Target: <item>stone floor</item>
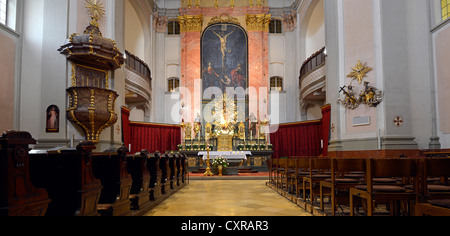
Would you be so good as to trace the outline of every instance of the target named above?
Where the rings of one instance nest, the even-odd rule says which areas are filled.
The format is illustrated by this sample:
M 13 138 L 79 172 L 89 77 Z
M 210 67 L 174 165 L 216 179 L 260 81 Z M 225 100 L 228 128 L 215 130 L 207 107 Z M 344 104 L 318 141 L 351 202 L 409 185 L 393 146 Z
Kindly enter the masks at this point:
M 191 180 L 189 185 L 188 185 L 162 203 L 150 212 L 145 216 L 312 216 L 298 206 L 272 190 L 266 186 L 267 180 Z

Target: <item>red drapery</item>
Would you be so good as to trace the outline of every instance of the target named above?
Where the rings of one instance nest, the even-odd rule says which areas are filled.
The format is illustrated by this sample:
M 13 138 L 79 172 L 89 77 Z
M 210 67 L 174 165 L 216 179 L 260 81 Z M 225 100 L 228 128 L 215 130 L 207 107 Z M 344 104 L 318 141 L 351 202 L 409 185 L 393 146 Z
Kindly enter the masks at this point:
M 131 122 L 130 125 L 131 148 L 131 152 L 134 153 L 139 152 L 145 149 L 150 152 L 154 152 L 159 151 L 163 153 L 167 151 L 174 151 L 178 149 L 176 145 L 180 144 L 181 136 L 181 130 L 180 126 L 172 125 L 167 125 L 147 123 L 135 123 Z
M 181 130 L 180 126 L 174 125 L 157 124 L 151 123 L 146 123 L 130 122 L 129 118 L 130 116 L 130 111 L 127 107 L 122 107 L 122 121 L 123 141 L 124 145 L 128 148 L 131 146 L 130 152 L 133 153 L 139 152 L 145 149 L 150 152 L 154 152 L 159 151 L 163 153 L 167 151 L 174 151 L 178 149 L 176 145 L 180 144 L 181 136 Z
M 129 119 L 130 115 L 130 111 L 128 108 L 124 107 L 122 107 L 122 140 L 125 146 L 128 148 L 131 143 L 131 139 L 130 134 L 131 136 L 130 129 L 130 121 Z
M 318 156 L 322 155 L 321 142 L 323 134 L 322 121 L 313 121 L 309 122 L 303 122 L 290 124 L 286 124 L 280 125 L 278 131 L 271 134 L 270 138 L 273 145 L 274 153 L 274 158 L 286 157 L 311 156 Z

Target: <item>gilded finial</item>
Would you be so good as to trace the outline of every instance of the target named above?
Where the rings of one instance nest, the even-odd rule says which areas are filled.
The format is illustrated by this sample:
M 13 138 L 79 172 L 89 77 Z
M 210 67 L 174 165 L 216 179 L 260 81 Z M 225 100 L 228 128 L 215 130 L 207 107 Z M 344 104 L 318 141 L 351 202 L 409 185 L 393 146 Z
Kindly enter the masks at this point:
M 99 22 L 105 15 L 105 9 L 102 2 L 99 1 L 101 0 L 85 0 L 86 2 L 86 7 L 91 18 L 91 20 L 90 24 L 96 27 L 99 27 Z

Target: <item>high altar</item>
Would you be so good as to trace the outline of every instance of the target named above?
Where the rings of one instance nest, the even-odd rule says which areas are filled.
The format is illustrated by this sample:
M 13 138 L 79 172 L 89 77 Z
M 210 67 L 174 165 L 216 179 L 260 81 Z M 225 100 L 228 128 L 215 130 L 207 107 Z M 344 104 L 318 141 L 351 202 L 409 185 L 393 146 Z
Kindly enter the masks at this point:
M 207 146 L 213 151 L 235 151 L 250 150 L 254 153 L 271 151 L 269 136 L 260 130 L 268 126 L 269 70 L 268 30 L 271 17 L 266 1 L 259 0 L 237 1 L 208 0 L 194 1 L 183 1 L 178 18 L 181 28 L 181 86 L 185 88 L 181 91 L 182 103 L 186 105 L 181 114 L 183 121 L 182 126 L 183 134 L 182 143 L 180 149 L 191 154 L 189 166 L 200 167 L 204 164 L 202 160 L 195 159 L 195 152 L 205 150 Z M 265 170 L 265 161 L 268 155 L 253 155 L 243 165 L 259 166 L 261 170 Z M 197 83 L 200 77 L 202 82 Z

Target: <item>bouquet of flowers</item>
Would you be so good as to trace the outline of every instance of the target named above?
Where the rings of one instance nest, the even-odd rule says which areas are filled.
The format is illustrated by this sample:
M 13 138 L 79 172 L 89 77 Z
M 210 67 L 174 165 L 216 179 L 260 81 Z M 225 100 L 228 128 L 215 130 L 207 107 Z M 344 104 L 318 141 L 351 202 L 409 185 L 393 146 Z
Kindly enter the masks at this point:
M 220 165 L 224 167 L 224 168 L 228 167 L 229 164 L 228 164 L 226 159 L 224 157 L 220 156 L 216 158 L 212 163 L 213 166 L 216 167 L 220 166 Z

